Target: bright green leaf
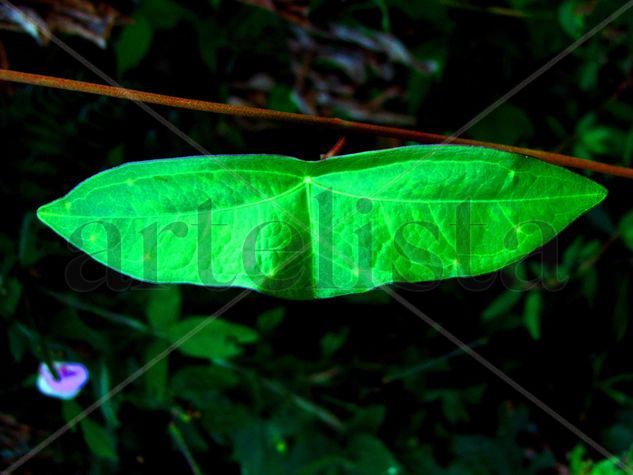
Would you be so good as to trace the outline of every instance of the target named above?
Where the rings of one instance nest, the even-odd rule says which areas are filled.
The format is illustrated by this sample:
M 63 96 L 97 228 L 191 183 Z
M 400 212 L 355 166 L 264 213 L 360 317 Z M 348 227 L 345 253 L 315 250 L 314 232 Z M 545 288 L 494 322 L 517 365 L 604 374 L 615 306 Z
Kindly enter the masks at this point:
M 282 297 L 296 299 L 324 298 L 362 292 L 395 281 L 418 282 L 489 273 L 515 262 L 551 239 L 572 221 L 605 198 L 606 190 L 595 182 L 561 168 L 531 158 L 485 148 L 441 145 L 405 147 L 338 157 L 311 163 L 288 157 L 260 155 L 196 157 L 132 163 L 97 174 L 77 186 L 68 195 L 38 209 L 38 218 L 98 261 L 135 278 L 151 282 L 243 287 Z

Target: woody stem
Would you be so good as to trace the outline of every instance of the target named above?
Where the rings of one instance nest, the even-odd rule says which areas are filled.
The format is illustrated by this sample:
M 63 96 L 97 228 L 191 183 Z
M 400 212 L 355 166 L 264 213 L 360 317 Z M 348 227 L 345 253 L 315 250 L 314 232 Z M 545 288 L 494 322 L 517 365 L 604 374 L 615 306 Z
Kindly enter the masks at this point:
M 314 126 L 336 130 L 346 133 L 352 132 L 389 137 L 425 143 L 456 144 L 486 147 L 518 154 L 527 155 L 556 165 L 586 170 L 633 179 L 633 169 L 545 151 L 479 141 L 387 126 L 341 119 L 300 114 L 239 105 L 226 104 L 171 96 L 74 80 L 8 70 L 0 68 L 0 80 L 15 82 L 112 97 L 122 99 L 186 109 L 264 120 L 269 120 Z

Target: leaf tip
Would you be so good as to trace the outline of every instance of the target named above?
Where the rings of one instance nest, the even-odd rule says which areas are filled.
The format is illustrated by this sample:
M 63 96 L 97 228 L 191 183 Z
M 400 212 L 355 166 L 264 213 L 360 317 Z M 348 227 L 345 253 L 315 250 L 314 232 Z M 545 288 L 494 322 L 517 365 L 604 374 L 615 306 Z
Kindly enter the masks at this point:
M 39 207 L 36 211 L 37 218 L 42 222 L 46 224 L 48 224 L 48 210 L 50 207 L 51 203 L 49 203 Z
M 36 211 L 37 218 L 43 223 L 52 228 L 52 222 L 55 217 L 63 216 L 68 214 L 72 206 L 70 202 L 63 199 L 59 199 L 43 205 L 39 207 Z

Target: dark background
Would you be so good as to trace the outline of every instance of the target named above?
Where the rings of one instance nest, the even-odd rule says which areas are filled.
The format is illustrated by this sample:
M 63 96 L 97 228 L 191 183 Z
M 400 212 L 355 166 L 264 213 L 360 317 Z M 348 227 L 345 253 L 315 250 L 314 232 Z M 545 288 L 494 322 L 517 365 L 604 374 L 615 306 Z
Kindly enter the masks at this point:
M 313 302 L 291 302 L 253 293 L 222 318 L 257 331 L 258 341 L 224 354 L 226 341 L 210 338 L 208 344 L 217 346 L 212 360 L 177 351 L 19 469 L 18 473 L 84 473 L 361 474 L 454 474 L 621 473 L 573 434 L 381 291 Z M 108 11 L 104 4 L 91 13 L 88 2 L 16 2 L 45 18 L 63 41 L 126 87 L 181 96 L 368 121 L 445 134 L 453 132 L 620 6 L 622 2 L 570 0 L 441 1 L 267 2 L 146 0 L 110 2 L 118 12 L 109 37 L 98 27 Z M 95 173 L 124 162 L 198 153 L 131 102 L 0 82 L 0 110 L 2 218 L 0 222 L 0 457 L 3 467 L 15 461 L 168 345 L 155 323 L 211 314 L 240 292 L 184 286 L 161 289 L 106 272 L 37 221 L 34 211 Z M 633 442 L 633 335 L 629 326 L 632 252 L 631 183 L 625 179 L 593 174 L 610 192 L 604 203 L 574 223 L 543 250 L 502 272 L 476 280 L 454 280 L 423 286 L 394 289 L 611 452 L 625 457 Z M 565 153 L 619 165 L 630 165 L 633 157 L 633 11 L 629 11 L 467 132 L 466 137 Z M 158 107 L 154 108 L 212 153 L 276 153 L 314 161 L 340 138 L 332 131 Z M 26 24 L 5 19 L 0 35 L 3 67 L 97 83 L 102 80 L 59 48 L 24 32 Z M 43 396 L 33 386 L 39 363 L 47 359 L 84 362 L 91 370 L 91 380 L 75 401 L 63 402 Z M 348 134 L 344 153 L 403 145 L 396 140 Z M 89 12 L 96 21 L 74 28 L 80 21 L 71 12 Z M 93 285 L 79 286 L 77 265 Z

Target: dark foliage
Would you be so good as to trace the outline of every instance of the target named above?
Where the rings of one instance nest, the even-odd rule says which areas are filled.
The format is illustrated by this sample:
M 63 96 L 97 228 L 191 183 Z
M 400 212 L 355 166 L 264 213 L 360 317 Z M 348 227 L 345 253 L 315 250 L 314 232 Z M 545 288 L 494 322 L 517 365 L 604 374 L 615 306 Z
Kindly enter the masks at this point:
M 581 440 L 381 290 L 358 296 L 311 302 L 286 302 L 253 293 L 221 317 L 231 324 L 195 336 L 208 355 L 182 348 L 165 358 L 20 468 L 17 473 L 60 473 L 387 474 L 460 474 L 621 473 Z M 415 127 L 440 134 L 455 131 L 620 6 L 622 2 L 579 0 L 420 1 L 384 0 L 351 2 L 223 1 L 121 0 L 110 5 L 125 16 L 103 50 L 80 35 L 61 35 L 61 39 L 124 86 L 168 94 Z M 167 324 L 212 314 L 237 295 L 237 291 L 188 287 L 159 288 L 118 277 L 76 252 L 38 222 L 33 211 L 94 173 L 123 162 L 195 154 L 195 150 L 130 102 L 0 83 L 0 128 L 2 140 L 0 251 L 0 357 L 3 362 L 0 389 L 0 455 L 2 467 L 11 464 L 170 345 Z M 492 276 L 395 289 L 402 295 L 614 454 L 625 457 L 633 442 L 633 333 L 630 324 L 633 214 L 630 181 L 604 176 L 593 176 L 611 190 L 605 202 L 527 260 Z M 629 11 L 465 133 L 471 138 L 551 150 L 621 165 L 633 162 L 633 11 Z M 337 133 L 157 107 L 157 111 L 212 153 L 280 153 L 315 160 L 338 140 Z M 42 46 L 17 28 L 0 32 L 0 55 L 13 69 L 91 81 L 100 79 L 53 44 Z M 42 396 L 34 386 L 38 364 L 52 359 L 84 362 L 92 371 L 89 383 L 75 400 L 63 402 Z M 349 135 L 345 153 L 399 145 L 399 141 Z

